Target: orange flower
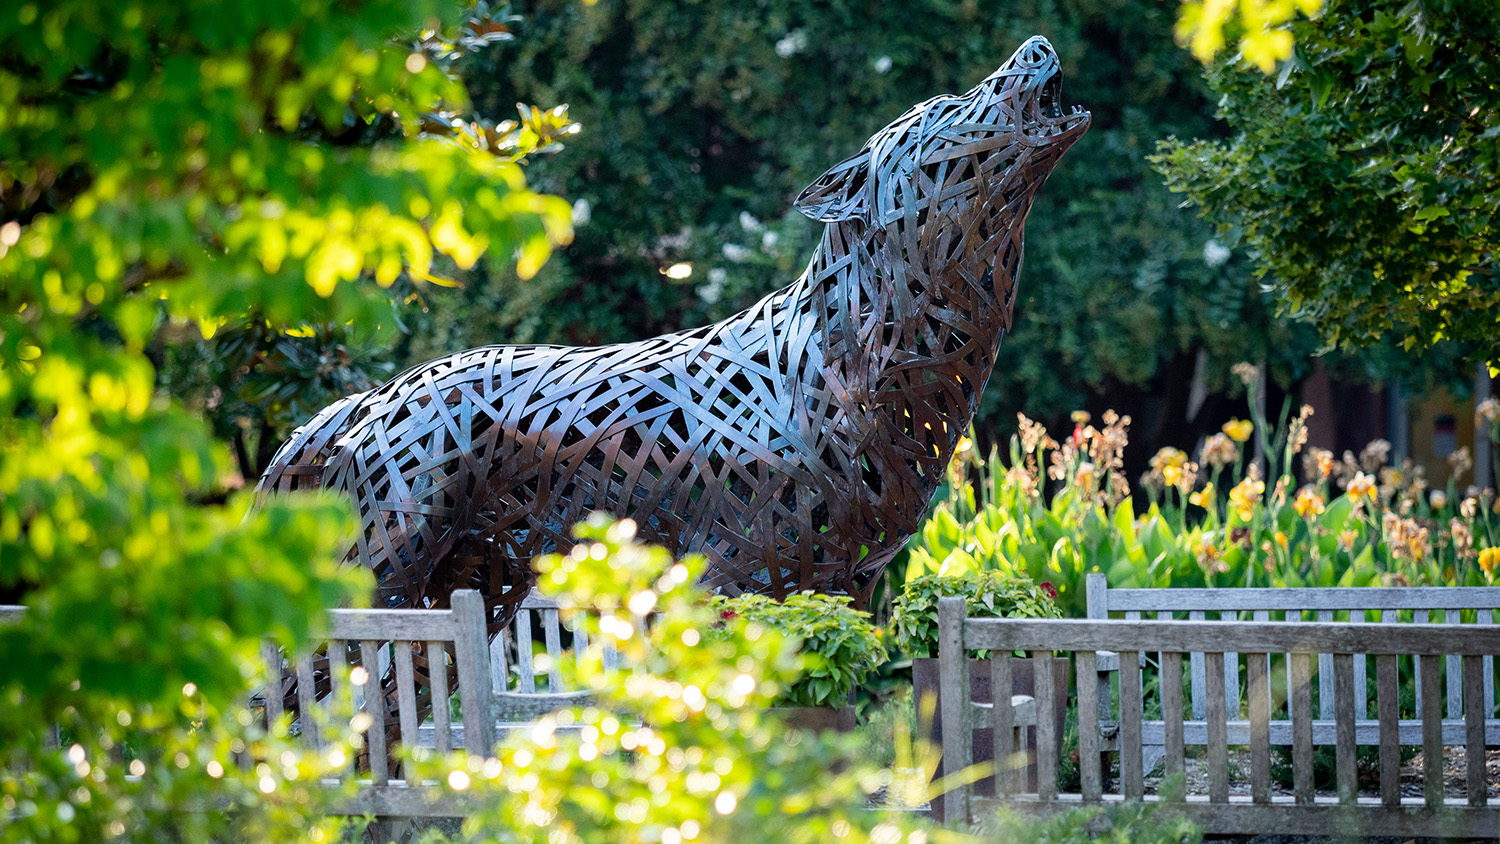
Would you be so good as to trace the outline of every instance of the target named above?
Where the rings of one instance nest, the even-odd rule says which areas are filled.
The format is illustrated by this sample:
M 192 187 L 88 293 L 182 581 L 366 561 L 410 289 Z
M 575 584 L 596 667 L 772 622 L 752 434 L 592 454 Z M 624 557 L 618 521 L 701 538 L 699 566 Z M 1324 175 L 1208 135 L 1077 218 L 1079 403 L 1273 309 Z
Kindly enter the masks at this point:
M 1305 519 L 1322 514 L 1325 509 L 1324 500 L 1310 486 L 1299 489 L 1293 505 L 1294 510 Z

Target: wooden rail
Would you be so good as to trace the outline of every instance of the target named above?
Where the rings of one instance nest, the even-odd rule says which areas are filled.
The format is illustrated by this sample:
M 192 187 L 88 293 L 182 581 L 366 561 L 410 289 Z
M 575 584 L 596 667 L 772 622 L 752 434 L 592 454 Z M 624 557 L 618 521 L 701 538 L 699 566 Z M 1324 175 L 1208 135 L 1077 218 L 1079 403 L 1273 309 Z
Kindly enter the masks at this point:
M 1482 678 L 1486 658 L 1500 651 L 1500 628 L 1458 624 L 1390 625 L 1248 621 L 1061 620 L 965 619 L 962 599 L 944 598 L 938 604 L 945 755 L 962 767 L 972 758 L 966 651 L 990 649 L 992 677 L 1007 677 L 1014 651 L 1029 652 L 1034 660 L 1050 658 L 1053 651 L 1074 652 L 1078 662 L 1078 724 L 1100 723 L 1100 686 L 1087 680 L 1097 672 L 1098 650 L 1118 651 L 1120 703 L 1117 740 L 1122 762 L 1117 791 L 1104 792 L 1100 730 L 1080 730 L 1080 792 L 1059 795 L 1054 771 L 1042 769 L 1036 793 L 1020 794 L 1009 777 L 997 775 L 996 799 L 973 798 L 965 787 L 943 797 L 949 818 L 993 810 L 998 801 L 1030 811 L 1055 811 L 1071 805 L 1158 798 L 1145 792 L 1141 755 L 1145 741 L 1159 738 L 1165 749 L 1165 773 L 1184 772 L 1187 744 L 1203 744 L 1209 781 L 1207 795 L 1188 795 L 1173 807 L 1214 833 L 1383 834 L 1495 838 L 1500 831 L 1500 808 L 1488 801 L 1484 765 L 1485 747 L 1499 743 L 1500 725 L 1485 708 Z M 1226 652 L 1246 655 L 1248 670 L 1247 719 L 1239 719 L 1239 706 L 1229 708 L 1224 683 L 1205 683 L 1205 717 L 1188 719 L 1182 696 L 1183 668 L 1189 654 L 1202 654 L 1208 677 L 1222 676 Z M 1420 698 L 1415 720 L 1399 718 L 1398 660 L 1411 655 L 1430 693 Z M 1375 656 L 1377 719 L 1356 719 L 1354 656 Z M 1421 799 L 1402 798 L 1399 788 L 1400 746 L 1418 744 L 1423 751 L 1425 777 Z M 1355 748 L 1362 737 L 1379 747 L 1379 798 L 1358 795 Z M 1285 655 L 1290 681 L 1287 721 L 1273 724 L 1268 669 L 1271 655 Z M 1441 762 L 1445 743 L 1466 748 L 1465 797 L 1444 798 Z M 1270 754 L 1273 737 L 1292 746 L 1293 795 L 1272 796 Z M 1460 718 L 1444 721 L 1438 669 L 1449 659 L 1458 660 L 1462 701 Z M 1335 746 L 1336 795 L 1316 796 L 1313 786 L 1313 747 L 1326 743 Z M 1231 743 L 1248 743 L 1251 760 L 1250 795 L 1229 795 L 1228 750 Z M 1332 694 L 1322 702 L 1334 716 L 1320 724 L 1312 711 L 1313 664 L 1326 655 L 1331 663 Z M 1146 688 L 1140 655 L 1159 654 L 1153 704 L 1160 705 L 1161 721 L 1145 721 Z M 1058 735 L 1038 725 L 1038 760 L 1056 759 Z M 997 730 L 996 762 L 1015 758 Z
M 1103 574 L 1089 574 L 1086 579 L 1087 611 L 1089 619 L 1122 618 L 1126 620 L 1274 621 L 1367 624 L 1425 626 L 1434 623 L 1491 626 L 1500 607 L 1500 587 L 1450 587 L 1176 588 L 1121 589 L 1108 587 Z M 1112 649 L 1098 652 L 1098 687 L 1105 751 L 1117 750 L 1117 735 L 1112 714 L 1112 686 L 1118 683 L 1119 656 Z M 1239 651 L 1228 650 L 1221 661 L 1226 707 L 1233 718 L 1242 708 L 1241 691 L 1248 688 L 1250 666 Z M 1442 661 L 1443 706 L 1447 720 L 1463 719 L 1463 676 L 1459 655 L 1447 654 Z M 1192 718 L 1202 722 L 1206 715 L 1208 678 L 1219 676 L 1208 671 L 1204 652 L 1192 652 L 1187 661 Z M 1332 653 L 1321 653 L 1314 674 L 1319 719 L 1332 725 L 1335 676 Z M 1352 692 L 1357 723 L 1375 718 L 1367 696 L 1367 681 L 1373 673 L 1373 658 L 1357 652 L 1353 654 Z M 1281 680 L 1267 691 L 1275 701 L 1292 698 L 1292 675 L 1283 653 L 1267 658 L 1269 672 Z M 1496 711 L 1494 655 L 1485 654 L 1480 671 L 1483 708 L 1488 715 Z M 1424 675 L 1420 657 L 1401 661 L 1400 670 L 1411 678 L 1417 697 L 1423 699 Z M 1141 759 L 1147 772 L 1162 760 L 1165 748 L 1149 736 Z M 1285 731 L 1272 722 L 1272 744 L 1288 744 Z M 1357 730 L 1356 744 L 1374 744 L 1367 729 Z M 1158 655 L 1142 653 L 1138 657 L 1144 666 Z M 1324 727 L 1314 726 L 1320 744 Z

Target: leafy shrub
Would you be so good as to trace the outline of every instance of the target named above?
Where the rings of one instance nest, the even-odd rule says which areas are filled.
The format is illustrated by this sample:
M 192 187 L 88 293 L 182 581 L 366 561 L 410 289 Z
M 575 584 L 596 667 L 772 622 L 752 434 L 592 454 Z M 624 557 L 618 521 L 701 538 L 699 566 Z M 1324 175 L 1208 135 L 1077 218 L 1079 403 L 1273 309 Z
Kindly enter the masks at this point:
M 539 559 L 540 587 L 569 607 L 591 606 L 597 612 L 572 614 L 569 625 L 586 627 L 595 658 L 608 637 L 630 672 L 606 674 L 598 659 L 585 660 L 580 679 L 596 693 L 596 703 L 547 716 L 533 729 L 513 736 L 489 759 L 415 751 L 410 773 L 469 793 L 478 807 L 464 822 L 460 840 L 469 843 L 672 844 L 676 842 L 840 842 L 908 841 L 924 820 L 867 811 L 867 795 L 882 784 L 877 771 L 850 762 L 853 737 L 815 737 L 790 729 L 764 711 L 795 679 L 805 658 L 777 628 L 738 616 L 725 620 L 696 585 L 706 562 L 696 555 L 675 562 L 666 551 L 634 543 L 632 522 L 609 523 L 597 517 L 579 528 L 579 538 L 600 550 L 599 558 L 552 555 Z M 642 621 L 646 611 L 655 616 L 649 629 Z
M 1055 618 L 1061 616 L 1049 584 L 1035 584 L 1028 578 L 998 571 L 970 572 L 958 576 L 924 575 L 911 580 L 895 602 L 894 621 L 898 646 L 913 657 L 931 657 L 937 654 L 937 614 L 939 597 L 964 597 L 969 617 Z
M 782 692 L 774 704 L 782 706 L 843 706 L 854 688 L 886 658 L 886 650 L 879 630 L 870 623 L 868 613 L 852 609 L 848 597 L 803 592 L 791 595 L 781 602 L 759 595 L 748 594 L 735 597 L 715 596 L 710 605 L 724 620 L 735 617 L 763 625 L 799 643 L 797 649 L 803 659 L 803 674 Z M 724 627 L 720 625 L 707 632 L 711 640 Z

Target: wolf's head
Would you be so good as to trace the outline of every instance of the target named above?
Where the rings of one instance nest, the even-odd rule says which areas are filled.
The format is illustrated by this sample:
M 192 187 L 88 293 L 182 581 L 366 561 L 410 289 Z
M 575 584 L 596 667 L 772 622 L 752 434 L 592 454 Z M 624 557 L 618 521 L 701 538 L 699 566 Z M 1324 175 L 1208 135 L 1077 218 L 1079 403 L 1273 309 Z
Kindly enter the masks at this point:
M 887 254 L 931 272 L 973 258 L 995 270 L 995 284 L 1010 283 L 1019 269 L 1021 230 L 1033 196 L 1062 155 L 1086 130 L 1091 116 L 1080 108 L 1064 109 L 1061 100 L 1061 74 L 1056 54 L 1047 39 L 1033 36 L 1000 69 L 964 95 L 941 96 L 919 104 L 870 138 L 859 152 L 833 167 L 797 197 L 796 207 L 811 218 L 827 223 L 854 223 Z

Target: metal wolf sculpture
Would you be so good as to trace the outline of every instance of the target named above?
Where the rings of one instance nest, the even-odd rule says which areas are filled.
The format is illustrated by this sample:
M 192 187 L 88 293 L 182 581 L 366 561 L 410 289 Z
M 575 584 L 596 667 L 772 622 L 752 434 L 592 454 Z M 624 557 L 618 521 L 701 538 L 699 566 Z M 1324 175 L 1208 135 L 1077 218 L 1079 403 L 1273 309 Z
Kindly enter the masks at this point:
M 782 595 L 804 589 L 852 595 L 862 605 L 875 578 L 916 528 L 991 373 L 1000 340 L 1011 325 L 1026 217 L 1036 192 L 1065 151 L 1087 130 L 1089 113 L 1062 109 L 1059 61 L 1047 40 L 1029 39 L 999 70 L 964 95 L 936 97 L 909 110 L 803 191 L 794 205 L 826 228 L 805 272 L 789 286 L 716 325 L 603 348 L 489 345 L 416 366 L 375 391 L 345 398 L 316 415 L 282 446 L 259 485 L 263 492 L 321 486 L 346 491 L 355 498 L 363 525 L 350 556 L 376 573 L 379 606 L 442 606 L 454 588 L 478 588 L 486 597 L 495 629 L 508 618 L 533 581 L 532 557 L 572 546 L 570 527 L 596 509 L 635 519 L 642 540 L 710 558 L 705 587 Z

